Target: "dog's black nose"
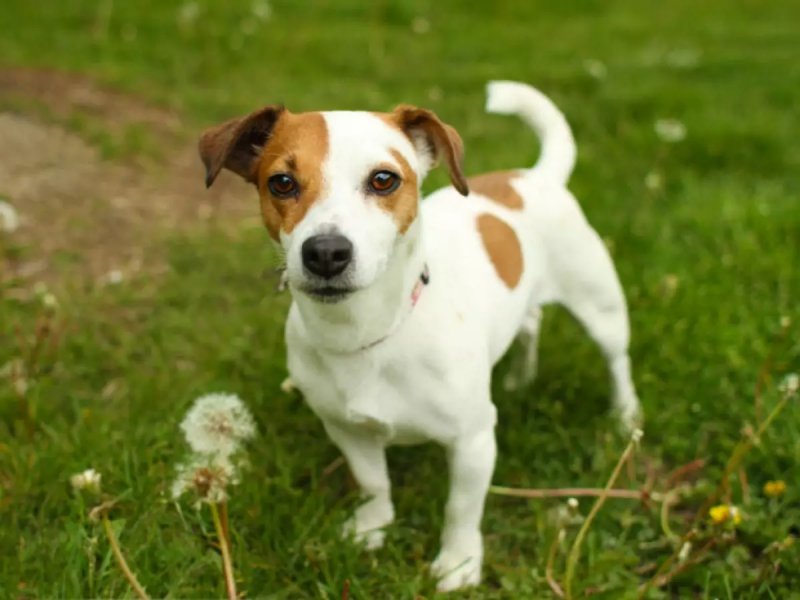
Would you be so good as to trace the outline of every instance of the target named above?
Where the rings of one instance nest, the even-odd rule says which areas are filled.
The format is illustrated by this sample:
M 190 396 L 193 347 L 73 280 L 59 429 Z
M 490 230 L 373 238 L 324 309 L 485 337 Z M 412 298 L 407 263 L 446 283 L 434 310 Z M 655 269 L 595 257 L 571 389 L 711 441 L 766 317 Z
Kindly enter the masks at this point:
M 352 243 L 342 235 L 329 235 L 316 235 L 309 238 L 303 243 L 301 251 L 303 264 L 310 272 L 326 279 L 331 278 L 343 272 L 352 259 L 353 249 Z

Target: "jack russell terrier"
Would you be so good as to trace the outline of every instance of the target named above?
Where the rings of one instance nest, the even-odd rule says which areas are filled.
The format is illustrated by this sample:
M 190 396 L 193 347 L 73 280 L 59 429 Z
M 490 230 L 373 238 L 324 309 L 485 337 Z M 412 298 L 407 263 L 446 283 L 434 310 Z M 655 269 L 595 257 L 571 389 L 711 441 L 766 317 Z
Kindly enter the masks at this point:
M 345 532 L 372 549 L 380 547 L 394 515 L 384 449 L 390 445 L 435 441 L 447 448 L 450 484 L 440 551 L 431 568 L 441 591 L 452 590 L 480 582 L 483 551 L 480 521 L 496 458 L 496 410 L 491 399 L 491 370 L 517 337 L 522 343 L 521 362 L 506 383 L 526 386 L 534 376 L 542 305 L 557 302 L 569 309 L 603 350 L 610 371 L 613 405 L 628 428 L 641 418 L 628 355 L 629 325 L 624 295 L 609 254 L 565 185 L 575 163 L 575 143 L 565 118 L 549 99 L 530 86 L 514 82 L 489 83 L 487 112 L 518 115 L 541 136 L 542 154 L 535 167 L 480 175 L 467 180 L 462 172 L 463 144 L 457 132 L 430 111 L 403 104 L 390 113 L 334 111 L 295 114 L 275 104 L 206 130 L 198 143 L 209 187 L 224 167 L 256 185 L 265 226 L 286 257 L 286 277 L 293 299 L 286 326 L 289 375 L 346 459 L 365 499 L 347 523 Z M 421 181 L 439 159 L 447 165 L 452 185 L 420 200 Z

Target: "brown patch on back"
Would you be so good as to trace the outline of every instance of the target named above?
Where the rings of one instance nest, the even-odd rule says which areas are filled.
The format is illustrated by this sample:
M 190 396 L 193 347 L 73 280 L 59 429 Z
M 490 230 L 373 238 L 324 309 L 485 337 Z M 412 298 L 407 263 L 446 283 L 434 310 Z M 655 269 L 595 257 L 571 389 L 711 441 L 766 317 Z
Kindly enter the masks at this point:
M 322 167 L 328 151 L 328 130 L 323 115 L 318 112 L 293 114 L 285 110 L 278 119 L 260 156 L 257 178 L 263 220 L 272 238 L 278 241 L 280 230 L 290 233 L 321 195 L 323 180 Z M 298 181 L 300 191 L 297 197 L 277 198 L 272 195 L 267 186 L 268 177 L 280 172 L 290 174 Z
M 477 227 L 483 243 L 497 274 L 509 289 L 514 289 L 521 279 L 523 267 L 523 256 L 520 242 L 513 228 L 504 221 L 493 215 L 486 213 L 481 213 L 477 219 Z
M 523 199 L 511 184 L 511 180 L 519 176 L 515 171 L 499 171 L 480 175 L 469 178 L 468 182 L 470 190 L 483 196 L 487 197 L 497 203 L 513 210 L 521 210 L 523 207 Z
M 395 192 L 387 196 L 375 196 L 378 204 L 382 209 L 390 213 L 395 221 L 401 234 L 405 233 L 416 218 L 418 211 L 418 182 L 416 173 L 402 154 L 397 149 L 392 149 L 390 153 L 400 166 L 402 184 Z

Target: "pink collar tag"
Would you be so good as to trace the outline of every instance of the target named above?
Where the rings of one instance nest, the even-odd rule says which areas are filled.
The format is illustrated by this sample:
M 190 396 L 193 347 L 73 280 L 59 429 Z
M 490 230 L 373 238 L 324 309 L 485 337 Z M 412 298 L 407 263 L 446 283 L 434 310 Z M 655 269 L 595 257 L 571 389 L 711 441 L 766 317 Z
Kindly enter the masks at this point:
M 429 284 L 430 278 L 429 271 L 426 263 L 423 270 L 412 291 L 411 296 L 411 303 L 413 308 L 416 305 L 423 291 L 425 286 Z

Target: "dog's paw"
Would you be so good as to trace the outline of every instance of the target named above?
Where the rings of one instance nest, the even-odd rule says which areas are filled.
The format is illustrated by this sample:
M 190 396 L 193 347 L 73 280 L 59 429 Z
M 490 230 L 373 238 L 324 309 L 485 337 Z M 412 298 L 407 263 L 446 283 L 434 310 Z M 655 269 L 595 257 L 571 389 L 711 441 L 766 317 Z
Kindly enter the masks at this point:
M 476 549 L 471 552 L 465 549 L 455 550 L 443 549 L 431 565 L 431 574 L 438 579 L 437 590 L 441 592 L 447 592 L 478 585 L 481 579 L 482 549 Z
M 343 528 L 343 537 L 356 543 L 363 546 L 367 551 L 374 551 L 383 547 L 385 540 L 386 533 L 382 528 L 364 529 L 359 530 L 355 518 L 351 518 L 345 524 Z
M 364 545 L 367 550 L 376 550 L 382 547 L 385 539 L 385 533 L 384 528 L 392 523 L 394 516 L 394 511 L 391 503 L 378 498 L 374 498 L 357 508 L 353 516 L 345 522 L 343 529 L 343 537 L 353 540 L 357 543 Z

